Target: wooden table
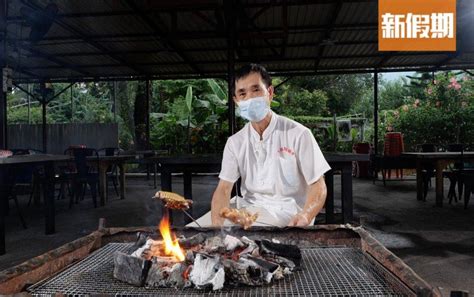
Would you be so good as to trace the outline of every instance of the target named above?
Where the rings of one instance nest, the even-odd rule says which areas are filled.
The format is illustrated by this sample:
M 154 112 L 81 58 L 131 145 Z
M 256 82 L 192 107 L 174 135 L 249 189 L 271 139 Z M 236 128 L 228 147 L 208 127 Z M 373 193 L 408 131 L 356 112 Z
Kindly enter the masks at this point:
M 324 155 L 331 168 L 325 175 L 325 179 L 327 187 L 327 195 L 325 207 L 326 215 L 326 223 L 331 224 L 335 223 L 334 202 L 334 171 L 341 171 L 341 195 L 342 217 L 342 223 L 350 223 L 353 219 L 353 201 L 352 178 L 352 162 L 359 161 L 369 161 L 370 158 L 368 154 L 340 153 L 325 153 Z
M 97 161 L 97 156 L 91 156 L 87 158 L 89 165 L 94 165 L 98 163 L 99 183 L 99 187 L 100 205 L 104 206 L 107 199 L 107 170 L 110 166 L 115 165 L 119 168 L 120 172 L 119 180 L 120 188 L 120 199 L 125 199 L 125 173 L 124 164 L 136 158 L 136 155 L 117 155 L 115 156 L 99 156 Z
M 406 152 L 401 155 L 410 156 L 416 159 L 416 172 L 417 194 L 417 200 L 423 200 L 423 181 L 422 172 L 425 164 L 432 164 L 436 171 L 436 206 L 441 207 L 443 206 L 444 193 L 443 174 L 443 170 L 451 163 L 462 160 L 465 161 L 474 161 L 474 152 Z
M 43 166 L 45 176 L 43 182 L 43 190 L 45 205 L 45 234 L 53 234 L 55 231 L 55 210 L 54 185 L 55 163 L 63 162 L 72 160 L 70 156 L 60 155 L 37 154 L 33 155 L 28 155 L 16 156 L 5 158 L 0 158 L 0 170 L 9 170 L 9 168 L 28 165 L 31 166 Z M 6 203 L 8 203 L 8 197 L 2 195 L 1 199 L 2 199 L 0 215 L 0 255 L 5 253 L 5 229 L 4 220 L 6 209 Z
M 147 167 L 147 174 L 146 179 L 149 180 L 150 176 L 150 165 L 152 168 L 154 188 L 157 189 L 157 177 L 156 179 L 157 171 L 157 167 L 158 165 L 156 161 L 156 156 L 165 156 L 169 155 L 168 150 L 132 150 L 124 152 L 124 155 L 134 155 L 136 160 L 132 163 L 145 164 Z
M 151 157 L 152 160 L 158 163 L 161 174 L 161 189 L 165 191 L 172 191 L 172 173 L 183 173 L 184 195 L 187 199 L 192 199 L 192 173 L 218 173 L 221 169 L 222 155 L 217 155 L 176 156 L 161 156 Z M 332 168 L 326 175 L 326 181 L 328 192 L 326 203 L 326 223 L 334 223 L 335 219 L 334 208 L 334 184 L 333 179 L 334 171 L 341 170 L 341 193 L 343 222 L 346 223 L 352 221 L 353 217 L 352 178 L 352 161 L 369 161 L 369 155 L 365 154 L 337 153 L 328 153 L 324 156 Z M 174 212 L 173 215 L 173 222 L 177 225 L 183 224 L 187 221 L 183 214 Z

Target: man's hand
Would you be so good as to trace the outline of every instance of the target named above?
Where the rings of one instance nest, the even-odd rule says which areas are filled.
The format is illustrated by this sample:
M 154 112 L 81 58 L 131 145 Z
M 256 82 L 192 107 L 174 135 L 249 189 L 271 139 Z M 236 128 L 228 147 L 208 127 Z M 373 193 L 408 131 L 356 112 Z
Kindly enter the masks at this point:
M 288 226 L 292 226 L 303 227 L 308 226 L 310 223 L 310 221 L 305 213 L 301 212 L 299 213 L 297 213 L 290 221 L 288 225 Z
M 307 199 L 302 211 L 296 214 L 289 223 L 288 226 L 297 226 L 299 227 L 308 226 L 313 219 L 320 211 L 324 205 L 327 193 L 324 177 L 320 177 L 319 180 L 309 186 L 307 193 Z
M 229 207 L 230 196 L 232 191 L 233 183 L 226 181 L 221 179 L 213 195 L 211 206 L 211 220 L 213 226 L 222 226 L 224 222 L 224 218 L 220 217 L 220 210 L 224 207 Z

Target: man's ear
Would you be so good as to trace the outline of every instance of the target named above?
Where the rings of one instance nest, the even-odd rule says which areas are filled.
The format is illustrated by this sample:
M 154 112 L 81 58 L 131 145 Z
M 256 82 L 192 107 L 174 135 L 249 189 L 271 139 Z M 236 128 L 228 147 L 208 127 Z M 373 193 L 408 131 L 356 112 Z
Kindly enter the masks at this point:
M 269 86 L 267 90 L 268 90 L 269 96 L 270 101 L 272 101 L 274 94 L 274 88 L 271 84 L 271 86 Z

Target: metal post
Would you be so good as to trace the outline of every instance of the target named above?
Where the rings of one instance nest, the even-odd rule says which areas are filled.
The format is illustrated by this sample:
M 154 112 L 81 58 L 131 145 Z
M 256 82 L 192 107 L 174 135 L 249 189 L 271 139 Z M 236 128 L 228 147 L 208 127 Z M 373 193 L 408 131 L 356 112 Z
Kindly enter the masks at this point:
M 337 124 L 337 116 L 335 112 L 333 115 L 333 147 L 333 151 L 336 152 L 337 148 L 338 137 Z
M 378 151 L 378 73 L 376 70 L 374 73 L 374 154 L 377 155 Z
M 113 90 L 112 95 L 113 93 L 113 103 L 114 119 L 114 123 L 118 122 L 117 121 L 117 98 L 116 94 L 117 82 L 115 81 L 113 81 Z
M 150 80 L 146 80 L 146 97 L 145 95 L 146 100 L 145 104 L 147 112 L 146 117 L 146 148 L 149 149 L 151 148 L 150 141 L 150 99 L 151 85 Z
M 233 92 L 232 88 L 234 80 L 234 67 L 235 67 L 233 59 L 232 60 L 229 56 L 228 61 L 228 107 L 229 105 L 228 111 L 229 133 L 232 136 L 235 132 L 236 125 L 235 116 L 235 104 L 233 100 Z
M 46 113 L 47 102 L 43 101 L 41 102 L 42 106 L 42 130 L 43 152 L 46 153 L 47 153 L 47 130 Z
M 7 32 L 6 28 L 7 10 L 7 0 L 0 0 L 0 41 L 0 67 L 3 83 L 3 69 L 6 65 L 7 50 L 6 45 L 6 36 Z M 2 89 L 0 91 L 0 148 L 3 149 L 7 148 L 7 95 L 6 90 L 4 90 L 2 85 Z
M 71 86 L 70 91 L 70 96 L 71 112 L 71 123 L 74 123 L 74 103 L 73 90 L 73 86 Z
M 234 134 L 236 129 L 235 108 L 235 104 L 233 100 L 233 96 L 234 94 L 232 88 L 234 82 L 235 72 L 235 37 L 236 39 L 235 21 L 234 0 L 224 2 L 227 4 L 226 11 L 227 16 L 229 19 L 228 36 L 227 40 L 228 44 L 228 50 L 227 54 L 228 58 L 228 62 L 227 67 L 228 73 L 227 77 L 228 81 L 228 112 L 229 132 L 230 136 Z
M 31 88 L 30 84 L 27 84 L 27 88 L 28 92 L 27 94 L 28 108 L 28 124 L 32 123 L 31 122 L 31 115 L 30 104 L 31 100 L 30 95 L 31 91 L 30 86 Z

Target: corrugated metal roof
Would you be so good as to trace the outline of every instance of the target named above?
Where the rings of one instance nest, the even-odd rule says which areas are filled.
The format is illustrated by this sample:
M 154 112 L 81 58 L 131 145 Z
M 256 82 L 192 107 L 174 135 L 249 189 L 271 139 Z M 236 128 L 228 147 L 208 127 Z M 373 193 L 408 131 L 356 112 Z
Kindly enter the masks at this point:
M 458 53 L 420 52 L 378 52 L 377 37 L 377 0 L 343 0 L 339 1 L 319 0 L 241 0 L 239 6 L 229 7 L 230 2 L 213 0 L 134 1 L 96 0 L 54 0 L 59 9 L 59 14 L 48 32 L 40 42 L 32 43 L 29 39 L 30 29 L 24 21 L 19 9 L 26 6 L 34 10 L 42 9 L 51 2 L 47 0 L 33 0 L 28 2 L 10 1 L 8 13 L 8 64 L 15 68 L 14 77 L 18 80 L 34 75 L 36 79 L 64 80 L 85 78 L 92 79 L 135 77 L 194 77 L 225 76 L 227 72 L 229 45 L 235 43 L 233 51 L 236 65 L 252 61 L 264 63 L 270 71 L 286 75 L 319 72 L 364 71 L 385 71 L 393 69 L 442 69 L 474 67 L 474 42 L 470 36 L 474 30 L 474 22 L 467 17 L 474 12 L 474 5 L 468 0 L 459 0 L 458 5 L 463 8 L 458 14 Z

